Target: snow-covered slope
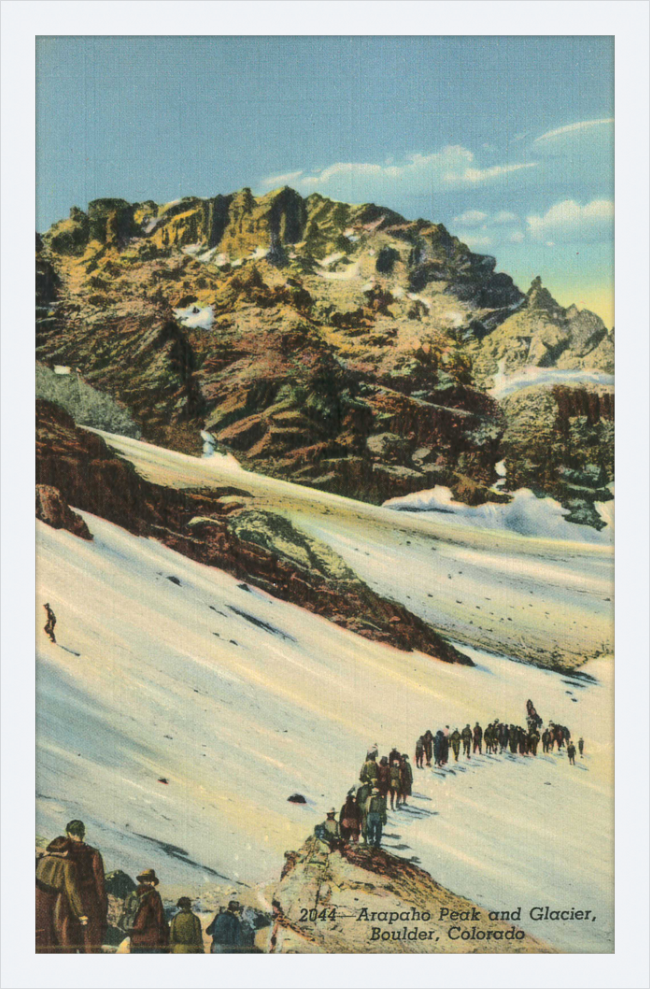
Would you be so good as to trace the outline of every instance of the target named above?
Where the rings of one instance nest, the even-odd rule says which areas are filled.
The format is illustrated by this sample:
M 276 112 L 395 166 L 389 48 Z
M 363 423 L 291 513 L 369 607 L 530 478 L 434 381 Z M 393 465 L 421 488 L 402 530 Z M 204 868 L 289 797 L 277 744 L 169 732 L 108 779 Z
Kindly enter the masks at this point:
M 463 517 L 439 512 L 406 513 L 364 503 L 242 470 L 231 457 L 195 458 L 125 437 L 100 433 L 111 447 L 131 461 L 139 472 L 153 482 L 180 487 L 208 488 L 232 484 L 253 494 L 256 506 L 283 513 L 302 530 L 330 545 L 378 594 L 395 599 L 463 645 L 550 665 L 560 662 L 571 665 L 613 650 L 613 546 L 578 542 L 581 527 L 563 525 L 577 532 L 574 539 L 528 536 L 504 527 L 484 528 L 482 516 Z
M 560 758 L 473 760 L 463 774 L 417 772 L 411 809 L 390 815 L 386 841 L 399 855 L 414 856 L 439 882 L 489 908 L 522 908 L 522 926 L 566 950 L 600 950 L 611 933 L 612 737 L 612 664 L 606 659 L 586 666 L 598 683 L 565 677 L 476 652 L 477 668 L 451 666 L 364 640 L 298 608 L 241 585 L 235 579 L 85 513 L 94 540 L 89 543 L 38 522 L 38 796 L 37 832 L 52 837 L 74 816 L 86 821 L 89 841 L 101 847 L 108 868 L 156 868 L 164 883 L 185 884 L 192 893 L 222 877 L 249 884 L 277 880 L 286 849 L 297 847 L 330 806 L 340 806 L 371 741 L 387 752 L 394 744 L 411 754 L 416 735 L 426 729 L 500 717 L 521 723 L 526 699 L 531 696 L 542 716 L 564 722 L 587 740 L 587 760 L 573 768 Z M 589 925 L 524 922 L 530 907 L 547 904 L 593 910 L 597 920 Z M 50 602 L 58 618 L 56 646 L 42 632 L 44 601 Z M 413 574 L 407 570 L 392 579 L 409 589 Z M 286 802 L 294 791 L 306 796 L 305 806 Z M 578 614 L 578 589 L 564 608 Z M 448 582 L 433 574 L 430 586 Z

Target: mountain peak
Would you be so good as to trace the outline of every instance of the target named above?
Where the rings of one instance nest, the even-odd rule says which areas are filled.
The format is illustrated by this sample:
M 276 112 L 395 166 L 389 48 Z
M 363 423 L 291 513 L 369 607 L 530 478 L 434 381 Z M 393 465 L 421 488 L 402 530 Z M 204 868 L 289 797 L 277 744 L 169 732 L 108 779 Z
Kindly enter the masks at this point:
M 542 284 L 541 275 L 534 278 L 526 295 L 527 303 L 529 309 L 543 310 L 556 315 L 564 315 L 564 310 L 554 298 L 548 290 Z

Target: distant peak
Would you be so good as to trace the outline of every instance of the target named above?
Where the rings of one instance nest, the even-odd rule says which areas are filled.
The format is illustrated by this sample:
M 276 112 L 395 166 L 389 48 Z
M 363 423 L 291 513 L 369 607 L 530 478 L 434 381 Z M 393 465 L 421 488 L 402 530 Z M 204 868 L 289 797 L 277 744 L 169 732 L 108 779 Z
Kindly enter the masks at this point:
M 536 276 L 533 280 L 529 289 L 526 295 L 528 308 L 558 313 L 564 313 L 563 309 L 553 297 L 549 291 L 544 287 L 540 276 Z

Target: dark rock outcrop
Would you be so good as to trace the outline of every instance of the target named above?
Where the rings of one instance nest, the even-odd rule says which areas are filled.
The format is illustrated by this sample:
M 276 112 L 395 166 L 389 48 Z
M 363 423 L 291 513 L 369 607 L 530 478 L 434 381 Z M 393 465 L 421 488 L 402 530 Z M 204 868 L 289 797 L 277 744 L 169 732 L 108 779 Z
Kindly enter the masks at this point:
M 101 437 L 77 427 L 69 415 L 51 402 L 37 401 L 37 481 L 40 486 L 55 486 L 65 501 L 119 525 L 136 534 L 154 537 L 169 547 L 198 562 L 217 567 L 280 598 L 300 606 L 362 636 L 408 651 L 414 649 L 444 661 L 473 665 L 471 660 L 452 646 L 430 626 L 399 604 L 379 597 L 327 545 L 307 536 L 281 515 L 252 507 L 249 493 L 232 487 L 202 492 L 154 485 L 138 475 L 131 464 L 113 455 Z
M 62 498 L 59 489 L 47 484 L 36 484 L 36 518 L 56 529 L 64 528 L 73 534 L 90 541 L 93 537 L 84 519 L 70 508 Z

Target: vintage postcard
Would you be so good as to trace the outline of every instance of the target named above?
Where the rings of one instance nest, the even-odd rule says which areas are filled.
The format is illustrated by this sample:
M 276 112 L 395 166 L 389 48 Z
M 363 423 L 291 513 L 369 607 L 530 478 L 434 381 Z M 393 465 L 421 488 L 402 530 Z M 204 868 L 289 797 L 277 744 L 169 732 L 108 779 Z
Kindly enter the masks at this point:
M 37 38 L 36 431 L 36 954 L 612 953 L 614 949 L 614 39 L 609 36 L 90 36 Z

